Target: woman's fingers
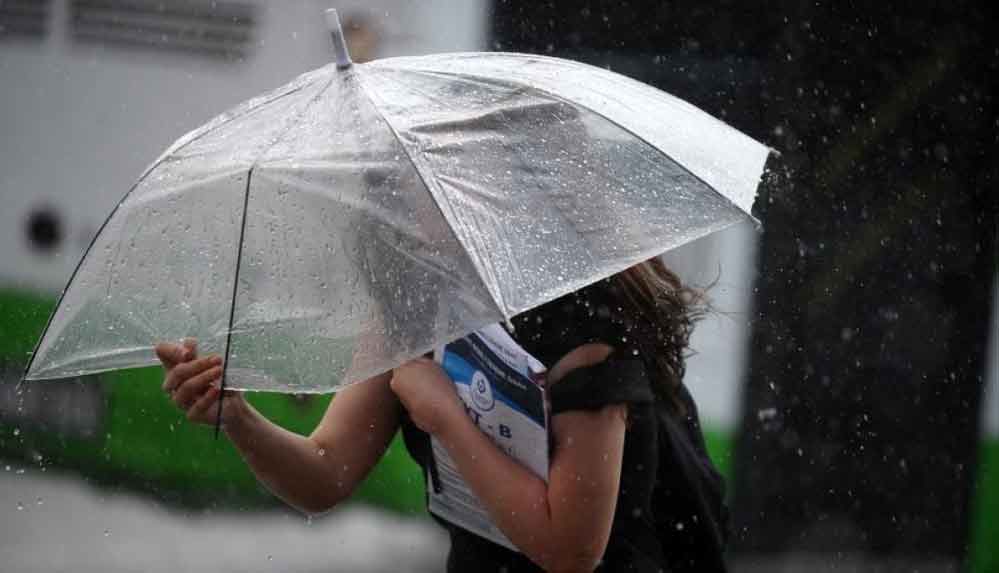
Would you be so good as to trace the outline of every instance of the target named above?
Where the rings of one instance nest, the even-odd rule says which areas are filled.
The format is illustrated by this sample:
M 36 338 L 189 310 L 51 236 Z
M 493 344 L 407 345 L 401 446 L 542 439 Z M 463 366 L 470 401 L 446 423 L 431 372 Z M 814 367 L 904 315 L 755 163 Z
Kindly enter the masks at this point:
M 189 361 L 195 358 L 197 353 L 197 340 L 193 338 L 185 338 L 179 343 L 169 343 L 165 342 L 156 344 L 154 348 L 156 355 L 166 368 L 171 368 L 183 362 Z
M 158 358 L 165 368 L 171 368 L 180 363 L 185 361 L 185 356 L 189 350 L 182 345 L 173 343 L 159 343 L 154 346 L 154 350 Z
M 163 390 L 169 392 L 173 392 L 188 379 L 201 373 L 210 368 L 221 365 L 222 361 L 221 357 L 217 356 L 209 356 L 180 364 L 171 369 L 164 381 Z
M 177 365 L 173 370 L 172 374 L 175 374 L 183 380 L 198 374 L 207 369 L 216 366 L 221 365 L 222 361 L 222 357 L 215 355 L 211 355 Z
M 178 386 L 173 393 L 173 399 L 176 404 L 183 409 L 188 409 L 207 391 L 212 383 L 222 375 L 222 369 L 220 366 L 215 366 L 188 379 Z
M 170 396 L 173 402 L 181 409 L 185 411 L 189 420 L 194 421 L 208 420 L 209 410 L 217 401 L 221 391 L 212 384 L 222 376 L 222 359 L 217 354 L 197 359 L 197 340 L 192 338 L 187 338 L 178 343 L 159 343 L 154 346 L 155 353 L 166 369 L 166 374 L 162 387 Z
M 219 388 L 210 385 L 208 389 L 187 411 L 187 417 L 190 421 L 209 420 L 209 416 L 212 412 L 219 396 L 220 392 Z

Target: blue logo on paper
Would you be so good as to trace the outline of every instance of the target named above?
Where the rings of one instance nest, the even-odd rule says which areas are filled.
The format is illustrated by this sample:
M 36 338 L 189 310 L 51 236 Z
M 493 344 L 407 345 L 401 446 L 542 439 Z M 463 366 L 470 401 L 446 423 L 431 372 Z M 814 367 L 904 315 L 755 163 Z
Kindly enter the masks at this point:
M 483 411 L 489 411 L 495 406 L 495 400 L 492 391 L 491 384 L 483 373 L 479 371 L 475 371 L 472 377 L 470 385 L 470 392 L 472 401 L 478 410 Z

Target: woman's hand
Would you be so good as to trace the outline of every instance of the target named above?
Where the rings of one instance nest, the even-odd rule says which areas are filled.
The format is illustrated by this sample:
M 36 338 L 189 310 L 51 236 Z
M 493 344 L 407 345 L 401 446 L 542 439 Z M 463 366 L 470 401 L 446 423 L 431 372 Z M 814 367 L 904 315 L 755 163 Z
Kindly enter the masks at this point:
M 191 422 L 214 425 L 216 421 L 222 371 L 222 358 L 216 355 L 197 358 L 196 340 L 186 338 L 182 344 L 160 343 L 155 346 L 155 352 L 166 370 L 162 387 L 170 398 L 186 415 Z M 241 394 L 237 392 L 227 392 L 223 404 L 222 420 L 224 424 L 234 419 L 244 408 L 245 404 Z
M 454 388 L 454 384 L 442 368 L 435 361 L 425 358 L 417 358 L 406 363 L 394 370 L 390 386 L 408 412 L 413 422 L 421 429 L 430 434 L 438 434 L 456 415 L 465 416 L 464 407 Z

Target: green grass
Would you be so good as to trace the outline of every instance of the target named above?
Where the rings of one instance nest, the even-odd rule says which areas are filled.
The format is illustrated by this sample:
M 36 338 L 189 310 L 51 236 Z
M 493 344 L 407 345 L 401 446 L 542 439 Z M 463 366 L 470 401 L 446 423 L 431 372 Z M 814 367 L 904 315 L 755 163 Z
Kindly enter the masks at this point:
M 982 444 L 980 454 L 978 475 L 973 504 L 973 517 L 968 556 L 970 561 L 968 570 L 973 573 L 999 573 L 999 440 L 991 439 Z
M 17 290 L 0 288 L 0 361 L 6 361 L 16 364 L 25 364 L 29 358 L 54 306 L 54 302 L 49 298 L 27 293 Z
M 728 484 L 728 491 L 731 492 L 732 466 L 733 446 L 731 433 L 714 429 L 706 424 L 702 429 L 709 456 L 717 469 L 725 479 Z

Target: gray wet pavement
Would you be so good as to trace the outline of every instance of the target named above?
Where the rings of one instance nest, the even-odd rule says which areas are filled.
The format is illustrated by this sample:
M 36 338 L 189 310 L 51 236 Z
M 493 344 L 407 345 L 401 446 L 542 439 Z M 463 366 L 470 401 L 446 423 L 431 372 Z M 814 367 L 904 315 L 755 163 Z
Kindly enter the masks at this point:
M 28 470 L 21 473 L 17 464 L 0 461 L 0 571 L 22 573 L 71 571 L 75 573 L 140 571 L 147 572 L 352 572 L 423 572 L 442 571 L 448 542 L 440 529 L 430 521 L 405 519 L 358 505 L 346 507 L 308 522 L 302 515 L 279 511 L 248 513 L 227 512 L 201 515 L 155 504 L 149 498 L 92 487 L 76 477 Z

